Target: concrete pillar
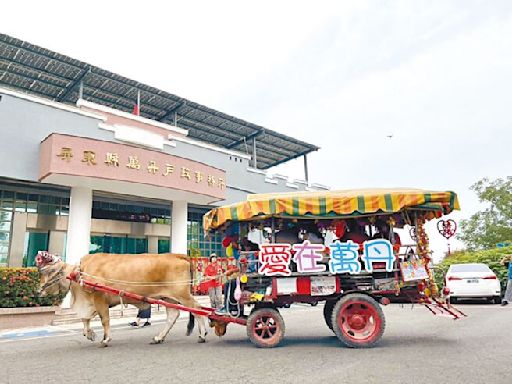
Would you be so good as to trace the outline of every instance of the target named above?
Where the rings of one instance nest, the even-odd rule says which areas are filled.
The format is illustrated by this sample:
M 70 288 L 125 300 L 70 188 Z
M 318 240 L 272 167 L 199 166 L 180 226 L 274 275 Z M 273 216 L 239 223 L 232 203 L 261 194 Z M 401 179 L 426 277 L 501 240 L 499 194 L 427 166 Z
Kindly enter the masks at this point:
M 186 201 L 173 201 L 171 213 L 171 252 L 179 254 L 187 254 L 187 223 L 188 205 Z
M 64 256 L 66 239 L 66 232 L 58 231 L 50 231 L 49 237 L 48 250 L 50 253 L 60 255 L 61 257 Z
M 91 218 L 92 206 L 92 191 L 90 188 L 74 187 L 71 190 L 67 237 L 66 252 L 66 262 L 70 264 L 78 264 L 81 258 L 89 253 L 90 241 Z
M 66 263 L 71 264 L 78 264 L 81 258 L 89 253 L 90 243 L 90 239 L 92 204 L 92 191 L 90 188 L 78 187 L 71 188 L 70 203 L 66 248 Z M 64 299 L 60 308 L 71 308 L 71 293 L 69 292 Z
M 148 236 L 148 253 L 153 253 L 157 254 L 158 252 L 158 237 L 156 236 Z
M 22 267 L 24 254 L 25 250 L 25 238 L 26 234 L 27 224 L 28 215 L 26 213 L 14 212 L 11 230 L 11 239 L 9 255 L 8 264 L 9 267 Z

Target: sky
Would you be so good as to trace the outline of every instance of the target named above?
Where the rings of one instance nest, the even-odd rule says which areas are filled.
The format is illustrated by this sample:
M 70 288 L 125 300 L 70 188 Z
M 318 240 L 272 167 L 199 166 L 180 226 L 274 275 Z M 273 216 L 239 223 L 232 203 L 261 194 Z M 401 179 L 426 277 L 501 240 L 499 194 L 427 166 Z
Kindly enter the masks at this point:
M 373 187 L 409 187 L 458 192 L 462 210 L 449 216 L 457 220 L 466 218 L 483 207 L 469 187 L 482 177 L 497 178 L 512 175 L 512 1 L 266 1 L 135 1 L 109 2 L 92 0 L 78 5 L 68 1 L 24 1 L 3 3 L 0 31 L 148 84 L 290 136 L 318 145 L 322 149 L 308 156 L 310 181 L 327 185 L 334 189 Z M 270 170 L 297 178 L 304 179 L 302 159 Z M 436 259 L 441 258 L 447 244 L 430 223 L 428 230 Z M 458 241 L 452 240 L 452 250 L 462 246 Z

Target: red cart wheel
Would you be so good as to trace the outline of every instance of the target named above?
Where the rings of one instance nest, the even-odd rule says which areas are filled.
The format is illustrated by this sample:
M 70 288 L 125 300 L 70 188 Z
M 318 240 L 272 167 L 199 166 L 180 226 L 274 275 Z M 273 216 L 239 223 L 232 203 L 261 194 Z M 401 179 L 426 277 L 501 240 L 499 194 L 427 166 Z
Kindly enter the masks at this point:
M 373 298 L 364 294 L 359 294 L 355 293 L 342 297 L 336 304 L 333 310 L 332 319 L 333 329 L 336 335 L 342 343 L 349 347 L 356 348 L 366 348 L 374 346 L 382 337 L 385 327 L 385 320 L 384 315 L 380 306 Z
M 333 300 L 330 300 L 326 301 L 324 306 L 323 313 L 325 321 L 330 330 L 333 330 L 332 316 L 334 307 L 336 303 L 337 302 Z
M 247 334 L 252 343 L 261 348 L 271 348 L 276 346 L 280 343 L 284 336 L 285 328 L 284 321 L 282 317 L 276 309 L 268 308 L 261 308 L 253 311 L 249 316 L 247 322 Z

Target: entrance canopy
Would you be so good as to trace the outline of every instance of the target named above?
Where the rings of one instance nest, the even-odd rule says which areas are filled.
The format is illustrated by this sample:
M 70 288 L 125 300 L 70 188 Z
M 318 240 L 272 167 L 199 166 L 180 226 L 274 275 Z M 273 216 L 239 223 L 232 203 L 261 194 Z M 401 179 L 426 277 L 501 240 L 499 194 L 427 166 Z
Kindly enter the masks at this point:
M 252 155 L 252 142 L 256 139 L 256 147 L 257 168 L 266 169 L 318 150 L 317 146 L 246 121 L 170 93 L 70 57 L 0 33 L 0 85 L 15 89 L 63 103 L 75 104 L 79 97 L 81 88 L 82 99 L 126 112 L 131 112 L 140 92 L 140 115 L 153 120 L 187 129 L 189 137 L 225 148 Z

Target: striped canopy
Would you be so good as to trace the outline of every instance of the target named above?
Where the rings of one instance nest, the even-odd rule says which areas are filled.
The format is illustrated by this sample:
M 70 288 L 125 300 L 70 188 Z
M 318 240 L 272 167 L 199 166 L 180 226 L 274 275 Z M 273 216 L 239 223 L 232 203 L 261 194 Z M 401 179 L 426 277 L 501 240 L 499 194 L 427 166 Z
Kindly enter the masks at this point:
M 205 214 L 203 218 L 204 231 L 218 228 L 229 221 L 250 221 L 271 217 L 316 218 L 321 219 L 340 218 L 361 215 L 395 213 L 405 210 L 421 210 L 429 213 L 430 218 L 442 216 L 460 208 L 456 193 L 449 191 L 431 191 L 415 189 L 365 189 L 361 190 L 351 190 L 307 192 L 264 194 L 249 195 L 246 201 L 213 209 Z

